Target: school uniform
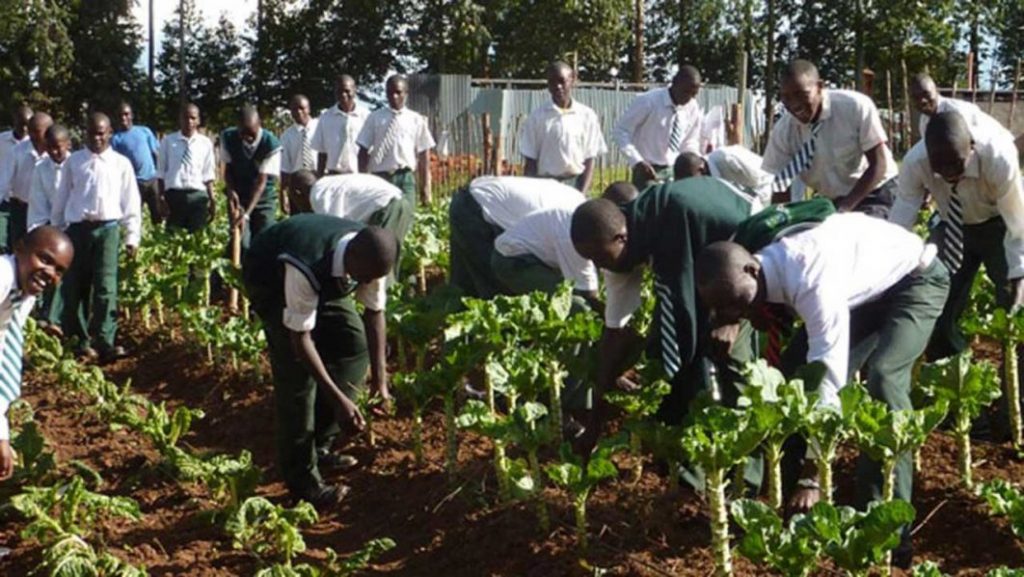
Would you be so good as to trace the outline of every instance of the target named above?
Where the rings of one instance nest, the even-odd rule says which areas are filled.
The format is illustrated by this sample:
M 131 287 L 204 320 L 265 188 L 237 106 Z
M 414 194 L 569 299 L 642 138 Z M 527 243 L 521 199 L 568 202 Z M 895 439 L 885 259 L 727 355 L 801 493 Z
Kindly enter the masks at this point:
M 387 303 L 384 278 L 358 285 L 348 277 L 344 269 L 344 255 L 349 242 L 364 225 L 354 221 L 319 214 L 300 214 L 271 226 L 255 239 L 243 262 L 243 276 L 252 307 L 262 320 L 272 368 L 278 428 L 276 432 L 279 468 L 289 489 L 300 494 L 318 486 L 322 481 L 317 466 L 316 449 L 329 447 L 339 430 L 334 416 L 333 401 L 323 398 L 314 379 L 295 355 L 289 339 L 289 333 L 310 331 L 319 353 L 334 381 L 348 397 L 354 398 L 357 389 L 364 386 L 369 366 L 369 356 L 365 330 L 353 300 L 358 300 L 369 310 L 382 311 Z
M 953 273 L 949 297 L 928 352 L 930 358 L 942 358 L 966 349 L 968 342 L 959 328 L 959 319 L 968 303 L 970 291 L 981 264 L 995 285 L 997 306 L 1009 307 L 1013 300 L 1009 280 L 1024 277 L 1024 197 L 1016 147 L 1010 135 L 971 129 L 975 148 L 964 168 L 964 175 L 954 188 L 931 170 L 924 141 L 918 142 L 904 157 L 899 180 L 900 187 L 890 220 L 907 228 L 912 227 L 926 195 L 930 193 L 937 205 L 942 224 L 937 242 L 942 256 Z
M 316 173 L 318 169 L 318 161 L 317 154 L 312 145 L 312 141 L 318 122 L 316 118 L 310 118 L 306 126 L 294 124 L 281 135 L 281 175 L 289 175 L 302 170 L 307 170 Z M 300 212 L 310 212 L 309 199 L 300 197 L 294 187 L 290 187 L 288 191 L 290 210 L 292 214 Z
M 163 219 L 158 198 L 159 192 L 157 181 L 158 174 L 154 157 L 159 152 L 159 143 L 152 130 L 145 126 L 135 124 L 130 129 L 116 131 L 111 138 L 110 145 L 115 151 L 123 155 L 130 161 L 136 176 L 138 191 L 142 201 L 146 204 L 154 223 L 161 223 Z
M 450 283 L 460 289 L 465 295 L 480 298 L 490 298 L 502 291 L 491 266 L 491 251 L 498 235 L 535 210 L 562 206 L 574 208 L 585 199 L 578 190 L 553 180 L 527 177 L 498 177 L 488 176 L 474 179 L 468 186 L 456 192 L 449 206 L 450 234 Z
M 357 138 L 357 143 L 359 147 L 367 150 L 369 157 L 367 171 L 382 177 L 402 189 L 407 201 L 415 209 L 417 202 L 415 172 L 417 168 L 418 155 L 429 150 L 435 146 L 435 142 L 429 130 L 427 119 L 418 113 L 406 107 L 396 111 L 387 106 L 371 112 Z
M 788 373 L 806 362 L 823 361 L 827 372 L 819 389 L 821 405 L 838 407 L 838 393 L 859 369 L 872 396 L 894 410 L 913 409 L 910 394 L 912 368 L 925 348 L 949 289 L 949 275 L 932 245 L 926 245 L 919 237 L 897 226 L 865 214 L 850 213 L 833 215 L 815 228 L 783 238 L 754 255 L 761 265 L 767 302 L 787 306 L 803 320 L 804 325 L 785 352 L 783 366 Z M 858 502 L 862 505 L 881 498 L 882 478 L 879 464 L 862 455 L 857 464 Z M 910 502 L 913 476 L 912 455 L 902 455 L 896 467 L 895 497 Z M 805 452 L 787 451 L 795 462 Z
M 986 135 L 993 135 L 997 133 L 1010 134 L 1008 130 L 998 121 L 983 111 L 974 103 L 959 99 L 937 96 L 936 114 L 954 111 L 961 114 L 973 132 L 977 130 Z M 923 139 L 931 117 L 921 113 L 919 120 L 919 136 Z
M 30 140 L 26 140 L 13 148 L 0 164 L 0 211 L 6 212 L 9 216 L 5 227 L 0 225 L 0 242 L 3 250 L 12 251 L 15 244 L 26 232 L 28 211 L 33 174 L 35 169 L 47 156 L 46 152 L 38 152 Z
M 86 148 L 71 154 L 63 166 L 50 220 L 52 225 L 65 230 L 74 247 L 75 259 L 63 278 L 59 291 L 64 308 L 61 325 L 66 336 L 78 338 L 83 345 L 91 343 L 101 354 L 114 348 L 117 324 L 118 263 L 121 240 L 121 224 L 126 228 L 126 246 L 138 247 L 141 236 L 141 221 L 140 202 L 132 164 L 124 157 L 109 147 L 99 155 Z M 88 324 L 84 302 L 87 295 L 91 295 Z
M 346 174 L 359 172 L 357 139 L 370 113 L 364 108 L 357 106 L 350 112 L 342 111 L 337 104 L 322 113 L 313 132 L 311 144 L 315 152 L 326 154 L 326 164 L 323 168 L 325 173 L 334 174 Z
M 764 155 L 763 170 L 774 175 L 794 168 L 800 180 L 817 194 L 835 201 L 848 195 L 868 166 L 864 153 L 879 145 L 883 145 L 886 169 L 883 179 L 863 200 L 855 210 L 883 218 L 887 217 L 896 188 L 897 165 L 887 144 L 887 137 L 875 104 L 869 97 L 855 91 L 824 89 L 822 93 L 822 102 L 818 122 L 803 124 L 786 111 L 772 129 Z M 813 154 L 807 155 L 808 147 L 813 148 Z M 801 157 L 808 158 L 809 162 L 798 161 Z
M 403 196 L 402 190 L 380 177 L 369 174 L 328 175 L 318 180 L 310 192 L 310 204 L 314 213 L 329 215 L 370 225 L 380 226 L 391 231 L 401 244 L 411 228 L 413 220 L 413 211 Z
M 277 137 L 267 130 L 261 128 L 252 144 L 245 141 L 237 128 L 231 128 L 224 131 L 221 136 L 221 157 L 226 166 L 225 171 L 230 174 L 234 187 L 239 199 L 242 210 L 251 202 L 259 176 L 263 174 L 267 175 L 266 184 L 262 195 L 243 226 L 242 241 L 242 252 L 247 250 L 252 240 L 276 221 L 277 196 L 279 183 L 281 156 L 281 147 Z
M 572 281 L 576 290 L 582 292 L 596 292 L 598 288 L 598 276 L 594 264 L 576 253 L 570 234 L 572 215 L 576 207 L 569 205 L 539 210 L 524 217 L 495 239 L 491 259 L 491 267 L 503 293 L 517 295 L 538 291 L 553 293 L 564 279 Z
M 716 149 L 707 155 L 706 162 L 710 175 L 740 187 L 758 200 L 760 207 L 771 205 L 771 186 L 775 176 L 762 169 L 763 161 L 762 157 L 741 145 L 731 145 Z
M 691 99 L 687 104 L 680 106 L 674 105 L 668 88 L 659 88 L 644 93 L 636 97 L 617 122 L 613 131 L 613 139 L 633 169 L 632 182 L 642 191 L 649 183 L 646 177 L 637 170 L 640 162 L 647 162 L 654 168 L 660 181 L 672 181 L 672 168 L 677 156 L 684 152 L 700 153 L 701 130 L 703 119 L 703 111 L 696 99 Z
M 30 189 L 27 220 L 27 230 L 30 231 L 40 226 L 50 224 L 53 205 L 59 186 L 64 162 L 58 164 L 47 154 L 34 169 Z M 59 295 L 59 285 L 48 288 L 43 295 L 42 304 L 38 313 L 39 317 L 55 325 L 60 325 L 63 307 Z
M 11 404 L 20 397 L 23 371 L 24 324 L 35 304 L 35 297 L 23 293 L 18 285 L 16 258 L 12 255 L 2 255 L 0 259 L 0 440 L 10 440 L 11 436 L 7 413 Z
M 163 181 L 164 195 L 169 211 L 167 218 L 167 227 L 183 229 L 189 232 L 198 232 L 207 225 L 209 217 L 209 196 L 206 185 L 216 179 L 216 162 L 213 143 L 207 136 L 196 132 L 187 137 L 179 131 L 168 135 L 161 141 L 158 162 L 158 178 Z
M 607 152 L 606 146 L 598 117 L 592 109 L 574 99 L 568 108 L 562 109 L 550 100 L 530 114 L 521 129 L 519 145 L 521 155 L 525 158 L 534 160 L 537 165 L 537 176 L 554 179 L 582 190 L 579 178 L 584 171 L 584 162 Z
M 7 130 L 0 133 L 0 163 L 3 159 L 18 143 L 29 140 L 28 134 L 19 139 L 12 130 Z

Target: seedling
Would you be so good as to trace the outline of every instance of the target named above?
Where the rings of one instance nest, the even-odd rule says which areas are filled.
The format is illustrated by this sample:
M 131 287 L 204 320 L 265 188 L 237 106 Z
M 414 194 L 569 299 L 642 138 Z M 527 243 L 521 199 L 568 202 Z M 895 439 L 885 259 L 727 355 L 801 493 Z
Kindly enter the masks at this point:
M 967 329 L 999 340 L 1003 346 L 1003 385 L 1008 405 L 1011 435 L 1015 447 L 1019 448 L 1024 446 L 1024 425 L 1022 425 L 1019 374 L 1017 351 L 1018 346 L 1024 339 L 1024 315 L 1018 314 L 1011 316 L 1005 309 L 999 308 L 986 318 L 965 321 Z
M 1001 479 L 997 479 L 979 486 L 977 492 L 987 501 L 993 515 L 1006 517 L 1015 535 L 1019 538 L 1024 539 L 1024 494 L 1016 487 Z
M 642 443 L 643 431 L 650 417 L 656 413 L 661 404 L 662 400 L 670 391 L 670 385 L 660 377 L 661 373 L 660 363 L 648 362 L 644 367 L 642 379 L 643 383 L 636 392 L 627 392 L 618 390 L 606 392 L 605 398 L 609 403 L 618 407 L 625 413 L 625 420 L 624 424 L 629 433 L 629 440 L 630 452 L 633 464 L 632 474 L 634 483 L 639 481 L 643 473 L 643 466 Z
M 617 477 L 619 471 L 611 460 L 612 455 L 623 447 L 619 438 L 601 439 L 586 462 L 574 453 L 568 444 L 563 444 L 560 450 L 561 462 L 547 465 L 545 471 L 549 478 L 557 485 L 569 492 L 573 505 L 578 550 L 583 554 L 587 551 L 588 545 L 586 513 L 587 499 L 595 487 L 604 480 Z

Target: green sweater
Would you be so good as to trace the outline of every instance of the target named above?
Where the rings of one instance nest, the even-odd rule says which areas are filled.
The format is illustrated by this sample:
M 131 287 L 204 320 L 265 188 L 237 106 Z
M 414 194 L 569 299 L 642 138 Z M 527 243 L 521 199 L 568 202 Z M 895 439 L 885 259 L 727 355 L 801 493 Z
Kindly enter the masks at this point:
M 246 205 L 250 202 L 260 174 L 260 167 L 264 161 L 275 152 L 280 150 L 281 146 L 276 136 L 266 129 L 262 130 L 260 140 L 254 151 L 250 152 L 244 147 L 241 134 L 237 128 L 231 128 L 224 131 L 221 136 L 221 140 L 231 160 L 226 165 L 226 169 L 230 175 L 236 191 L 242 204 Z M 274 207 L 277 199 L 278 175 L 268 175 L 266 186 L 263 194 L 257 206 L 261 208 Z

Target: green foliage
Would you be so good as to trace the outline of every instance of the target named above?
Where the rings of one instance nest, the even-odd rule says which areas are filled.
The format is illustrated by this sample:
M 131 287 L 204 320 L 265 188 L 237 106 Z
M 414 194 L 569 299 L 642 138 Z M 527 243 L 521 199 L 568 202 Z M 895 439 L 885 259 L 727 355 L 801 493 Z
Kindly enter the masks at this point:
M 392 549 L 396 546 L 395 542 L 389 538 L 380 538 L 369 541 L 360 549 L 354 553 L 344 558 L 339 557 L 333 549 L 327 548 L 327 557 L 321 577 L 349 577 L 367 568 L 373 559 Z
M 920 386 L 930 398 L 948 401 L 951 413 L 965 416 L 968 422 L 979 414 L 1002 395 L 995 367 L 987 361 L 972 362 L 972 355 L 969 350 L 960 354 L 944 360 L 924 365 L 921 369 L 919 376 Z
M 144 567 L 133 566 L 106 552 L 97 554 L 93 547 L 76 535 L 67 535 L 46 548 L 43 553 L 43 559 L 37 571 L 46 571 L 49 577 L 145 577 L 147 573 Z
M 987 501 L 993 515 L 1003 516 L 1007 518 L 1014 533 L 1018 537 L 1024 539 L 1024 494 L 1017 488 L 1003 480 L 997 479 L 979 486 L 978 493 Z
M 911 572 L 912 577 L 949 577 L 944 573 L 943 573 L 938 565 L 931 561 L 926 561 L 913 567 L 912 574 Z
M 110 518 L 117 517 L 139 520 L 142 516 L 138 504 L 130 498 L 106 496 L 89 491 L 80 477 L 73 477 L 70 481 L 45 488 L 35 487 L 25 487 L 22 493 L 13 497 L 11 503 L 16 510 L 28 519 L 30 523 L 20 532 L 23 538 L 36 540 L 46 544 L 68 535 L 78 535 L 84 538 L 89 536 L 101 516 Z
M 787 577 L 804 577 L 816 567 L 819 558 L 822 554 L 823 545 L 817 538 L 817 533 L 813 530 L 815 513 L 820 514 L 824 509 L 812 510 L 809 515 L 797 515 L 792 518 L 788 526 L 784 528 L 782 520 L 772 507 L 758 501 L 743 498 L 731 504 L 732 517 L 745 533 L 735 551 L 757 564 L 769 567 Z
M 15 473 L 10 483 L 15 485 L 28 484 L 45 484 L 51 477 L 56 468 L 56 460 L 52 451 L 48 450 L 46 440 L 41 433 L 37 423 L 33 420 L 29 420 L 21 425 L 13 435 L 11 441 L 11 447 L 18 457 L 17 466 Z
M 234 548 L 247 550 L 262 559 L 279 559 L 289 566 L 295 555 L 306 550 L 306 545 L 299 528 L 303 525 L 309 525 L 317 522 L 318 516 L 313 506 L 305 502 L 300 502 L 296 507 L 289 509 L 274 504 L 262 497 L 250 497 L 244 501 L 228 519 L 225 525 L 225 530 L 231 538 Z
M 889 552 L 900 544 L 900 529 L 914 520 L 915 512 L 913 506 L 903 501 L 896 500 L 871 505 L 866 513 L 845 507 L 835 509 L 826 504 L 820 503 L 814 507 L 821 510 L 816 514 L 812 512 L 813 527 L 819 538 L 827 543 L 823 549 L 836 565 L 854 575 L 863 575 L 871 568 L 884 562 Z
M 763 416 L 751 411 L 736 410 L 717 405 L 710 405 L 700 410 L 695 416 L 693 425 L 683 430 L 680 441 L 691 463 L 701 466 L 705 470 L 725 470 L 739 463 L 753 452 L 767 436 L 774 423 L 765 420 Z
M 558 486 L 563 488 L 576 498 L 586 499 L 594 488 L 601 482 L 618 476 L 618 470 L 610 458 L 615 454 L 623 449 L 624 445 L 623 440 L 618 436 L 601 440 L 586 461 L 574 453 L 569 445 L 563 445 L 560 450 L 560 462 L 548 464 L 544 469 L 549 479 Z

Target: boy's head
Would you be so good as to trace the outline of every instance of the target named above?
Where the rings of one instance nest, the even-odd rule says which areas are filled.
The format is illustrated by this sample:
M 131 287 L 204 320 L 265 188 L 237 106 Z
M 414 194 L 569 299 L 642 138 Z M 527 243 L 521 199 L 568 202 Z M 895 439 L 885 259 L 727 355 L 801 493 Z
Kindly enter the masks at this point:
M 240 109 L 238 121 L 238 128 L 243 140 L 251 143 L 255 141 L 261 129 L 261 119 L 257 108 L 251 104 L 247 104 Z
M 46 132 L 45 138 L 46 142 L 46 151 L 54 163 L 61 164 L 66 160 L 71 148 L 71 141 L 70 134 L 66 127 L 58 124 L 53 124 Z
M 346 74 L 342 74 L 337 77 L 335 85 L 335 94 L 338 106 L 343 111 L 350 112 L 355 108 L 356 100 L 356 84 L 354 79 L 350 76 Z
M 291 98 L 289 107 L 292 119 L 297 124 L 301 126 L 306 126 L 310 120 L 310 104 L 308 99 L 305 95 L 297 94 Z
M 756 320 L 753 306 L 759 292 L 760 264 L 745 248 L 735 242 L 721 241 L 710 244 L 700 253 L 695 264 L 697 290 L 702 302 L 709 312 L 716 326 L 733 324 L 744 318 Z
M 100 154 L 108 149 L 112 132 L 110 120 L 108 116 L 101 112 L 95 112 L 89 116 L 87 127 L 87 138 L 86 145 L 94 154 Z
M 601 197 L 610 201 L 619 206 L 629 203 L 639 195 L 638 189 L 631 182 L 623 181 L 615 181 L 606 188 Z
M 308 196 L 312 187 L 316 184 L 317 180 L 315 173 L 307 169 L 300 169 L 292 174 L 290 179 L 291 187 L 300 195 Z
M 786 110 L 802 124 L 809 124 L 818 116 L 823 100 L 823 92 L 824 84 L 821 80 L 816 66 L 807 60 L 797 59 L 789 63 L 782 72 L 780 92 L 780 98 Z
M 389 107 L 394 110 L 400 110 L 405 107 L 408 93 L 408 83 L 404 76 L 396 74 L 388 78 L 386 84 L 386 91 Z
M 547 87 L 550 94 L 555 105 L 561 108 L 568 108 L 571 103 L 571 96 L 575 81 L 575 73 L 570 65 L 562 61 L 555 61 L 549 65 L 546 76 L 547 80 Z
M 909 83 L 909 91 L 910 101 L 919 112 L 927 116 L 931 116 L 936 113 L 938 105 L 938 90 L 934 80 L 927 74 L 921 73 L 913 76 Z
M 12 114 L 11 121 L 13 134 L 19 139 L 24 138 L 28 130 L 28 124 L 33 114 L 33 110 L 28 106 L 23 104 L 16 107 Z
M 966 121 L 961 114 L 955 111 L 950 111 L 933 115 L 927 127 L 924 137 L 929 163 L 932 171 L 940 176 L 949 183 L 955 183 L 961 179 L 965 171 L 966 165 L 973 152 L 974 146 L 973 139 Z
M 678 155 L 674 163 L 673 170 L 674 180 L 680 180 L 691 177 L 707 175 L 708 171 L 707 162 L 701 155 L 688 151 Z
M 200 112 L 197 105 L 191 103 L 184 106 L 181 111 L 179 117 L 179 128 L 182 134 L 187 137 L 191 136 L 197 131 L 200 124 Z
M 684 105 L 698 96 L 702 83 L 701 75 L 697 68 L 691 65 L 682 65 L 673 78 L 670 88 L 670 92 L 673 102 L 678 105 Z
M 628 237 L 627 222 L 624 214 L 614 202 L 605 198 L 587 200 L 575 210 L 571 222 L 570 234 L 575 250 L 583 257 L 594 262 L 598 267 L 615 271 L 621 271 L 624 265 L 625 249 Z
M 358 232 L 349 243 L 344 256 L 344 268 L 348 275 L 354 280 L 360 283 L 366 283 L 387 276 L 394 268 L 398 253 L 398 242 L 392 231 L 376 226 L 367 226 Z
M 74 250 L 69 238 L 57 228 L 49 226 L 42 226 L 32 230 L 18 241 L 15 248 L 18 287 L 25 293 L 34 296 L 40 294 L 49 287 L 58 283 L 71 264 L 74 256 Z
M 119 106 L 117 111 L 118 129 L 123 131 L 132 129 L 133 124 L 133 110 L 130 104 L 126 102 L 122 102 Z
M 50 115 L 44 112 L 37 112 L 32 115 L 28 125 L 28 134 L 32 144 L 36 151 L 41 153 L 46 150 L 46 131 L 53 125 L 53 121 Z

